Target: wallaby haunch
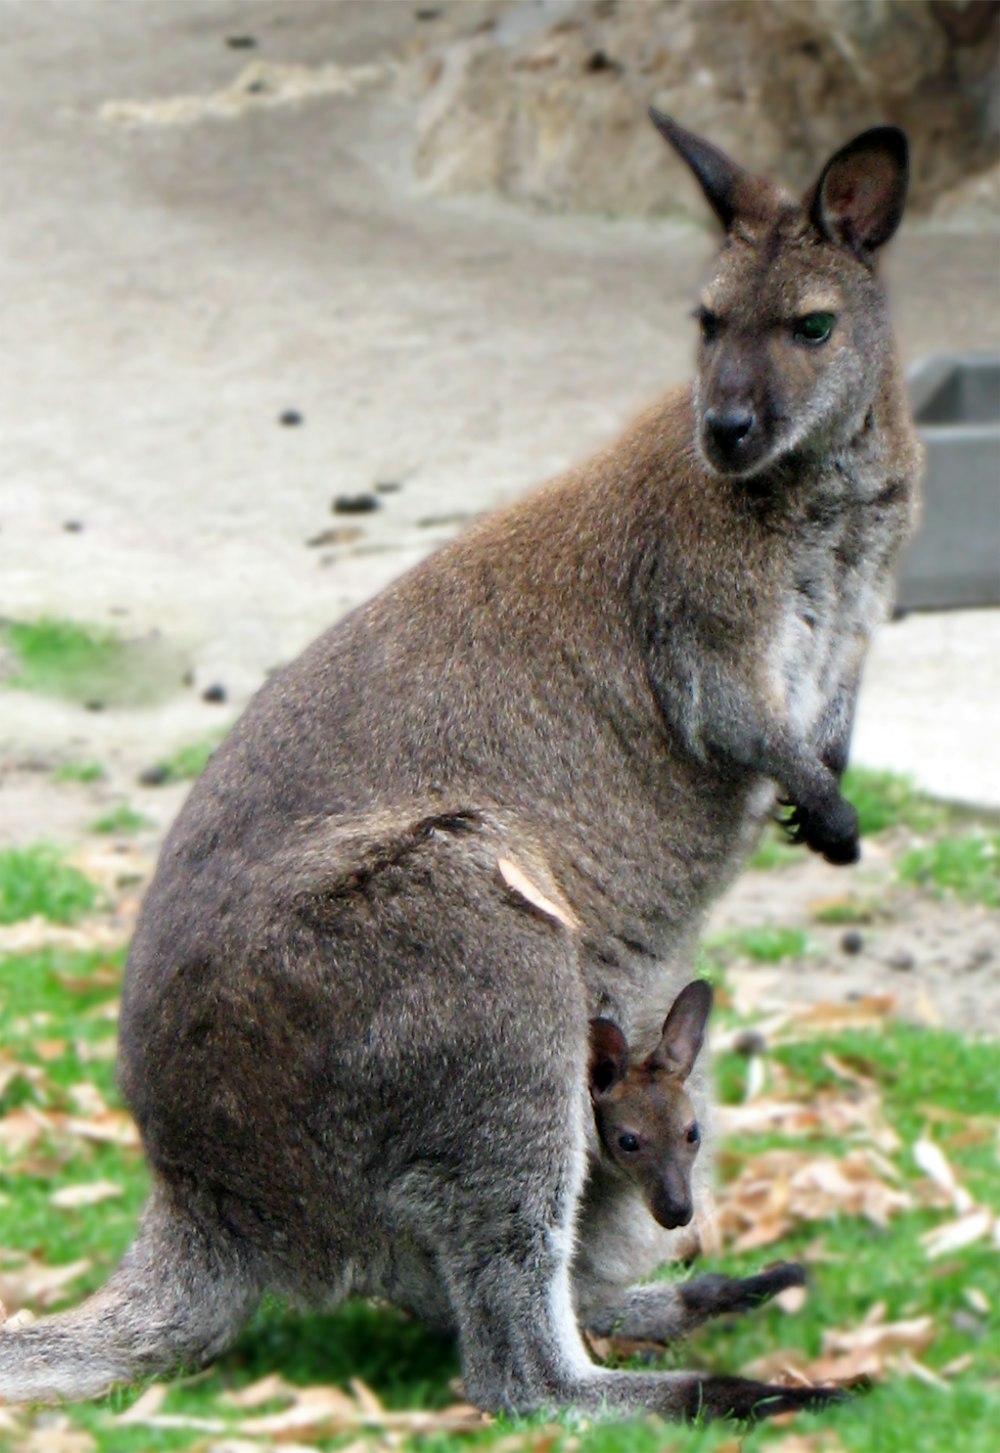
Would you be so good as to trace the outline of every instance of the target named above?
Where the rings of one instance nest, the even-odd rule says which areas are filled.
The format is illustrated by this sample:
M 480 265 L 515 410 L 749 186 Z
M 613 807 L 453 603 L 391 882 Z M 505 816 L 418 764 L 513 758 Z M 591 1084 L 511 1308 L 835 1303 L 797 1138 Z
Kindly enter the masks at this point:
M 669 1230 L 689 1224 L 694 1213 L 691 1172 L 702 1139 L 696 1113 L 684 1087 L 702 1045 L 713 996 L 710 985 L 700 980 L 687 985 L 677 997 L 664 1022 L 661 1039 L 645 1059 L 630 1061 L 628 1043 L 619 1025 L 601 1017 L 590 1020 L 590 1091 L 598 1140 L 607 1161 L 638 1186 L 653 1218 Z
M 135 1243 L 105 1288 L 78 1309 L 0 1334 L 0 1396 L 16 1400 L 94 1395 L 119 1380 L 201 1363 L 226 1347 L 266 1289 L 312 1304 L 376 1293 L 457 1331 L 467 1395 L 485 1408 L 522 1411 L 568 1403 L 592 1413 L 649 1410 L 668 1416 L 769 1413 L 826 1400 L 833 1390 L 775 1387 L 695 1372 L 636 1373 L 593 1366 L 578 1327 L 666 1340 L 801 1279 L 796 1267 L 741 1281 L 706 1275 L 680 1285 L 634 1285 L 670 1254 L 679 1234 L 656 1225 L 637 1186 L 589 1153 L 588 1022 L 612 1017 L 640 1055 L 658 1042 L 662 1007 L 684 985 L 703 912 L 736 870 L 780 796 L 792 804 L 796 836 L 835 863 L 857 857 L 857 818 L 839 791 L 865 646 L 888 603 L 894 559 L 910 527 L 920 458 L 873 256 L 898 226 L 906 185 L 906 141 L 891 127 L 867 131 L 834 156 L 801 203 L 670 121 L 653 120 L 695 173 L 726 234 L 702 303 L 697 381 L 650 409 L 604 454 L 473 528 L 345 619 L 263 687 L 198 781 L 167 839 L 132 942 L 121 1010 L 119 1080 L 142 1134 L 154 1185 Z M 703 1054 L 687 1084 L 701 1124 L 709 1125 Z M 709 1156 L 696 1162 L 695 1201 Z

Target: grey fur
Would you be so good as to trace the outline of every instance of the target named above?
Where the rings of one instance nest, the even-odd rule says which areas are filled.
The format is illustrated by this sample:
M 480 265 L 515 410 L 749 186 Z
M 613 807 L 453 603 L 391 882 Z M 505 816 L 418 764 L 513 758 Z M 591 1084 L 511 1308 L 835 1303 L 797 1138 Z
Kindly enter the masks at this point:
M 78 1310 L 0 1333 L 0 1397 L 88 1397 L 110 1382 L 210 1358 L 228 1342 L 265 1288 L 311 1303 L 377 1293 L 457 1330 L 468 1394 L 485 1408 L 752 1414 L 828 1399 L 830 1390 L 782 1389 L 694 1373 L 627 1374 L 592 1366 L 576 1323 L 665 1339 L 773 1293 L 796 1269 L 738 1283 L 714 1277 L 636 1288 L 677 1242 L 650 1218 L 637 1186 L 600 1168 L 587 1103 L 588 1018 L 609 1013 L 641 1054 L 658 1042 L 662 1009 L 685 981 L 704 910 L 735 872 L 781 793 L 794 804 L 797 835 L 834 861 L 857 855 L 856 818 L 839 791 L 864 648 L 888 601 L 893 561 L 910 525 L 919 459 L 881 291 L 866 246 L 900 204 L 899 151 L 872 132 L 832 160 L 804 204 L 700 148 L 698 163 L 710 202 L 731 222 L 703 308 L 710 313 L 694 388 L 667 396 L 601 456 L 471 530 L 340 623 L 260 691 L 194 788 L 166 841 L 132 944 L 121 1013 L 120 1083 L 142 1133 L 155 1190 L 134 1247 L 108 1286 Z M 817 298 L 836 297 L 837 330 L 822 348 L 799 346 L 792 325 Z M 753 422 L 721 463 L 708 411 L 751 413 Z M 701 1123 L 709 1122 L 704 1054 L 687 1084 Z M 852 223 L 851 192 L 869 159 L 865 226 Z M 684 156 L 694 141 L 672 123 L 664 132 Z M 704 1153 L 696 1162 L 695 1198 L 709 1175 Z

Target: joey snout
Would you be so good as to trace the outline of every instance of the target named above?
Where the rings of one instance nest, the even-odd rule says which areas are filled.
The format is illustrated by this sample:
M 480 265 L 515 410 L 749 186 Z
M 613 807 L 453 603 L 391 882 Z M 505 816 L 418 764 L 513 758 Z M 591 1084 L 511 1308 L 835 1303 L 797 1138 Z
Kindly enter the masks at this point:
M 661 1182 L 648 1188 L 647 1201 L 650 1210 L 657 1223 L 667 1229 L 675 1229 L 689 1224 L 692 1219 L 694 1211 L 690 1184 L 685 1179 L 673 1181 L 666 1176 Z

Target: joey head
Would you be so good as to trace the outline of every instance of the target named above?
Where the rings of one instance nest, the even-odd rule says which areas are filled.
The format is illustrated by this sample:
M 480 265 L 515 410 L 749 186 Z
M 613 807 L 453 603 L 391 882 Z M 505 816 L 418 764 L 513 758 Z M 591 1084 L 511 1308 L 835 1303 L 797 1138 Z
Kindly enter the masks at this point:
M 690 1173 L 702 1139 L 696 1113 L 684 1087 L 702 1045 L 712 1002 L 712 987 L 700 979 L 684 986 L 665 1019 L 659 1044 L 643 1059 L 630 1059 L 628 1043 L 619 1025 L 601 1016 L 590 1021 L 589 1087 L 599 1141 L 604 1155 L 639 1188 L 653 1218 L 668 1230 L 689 1224 L 694 1210 Z

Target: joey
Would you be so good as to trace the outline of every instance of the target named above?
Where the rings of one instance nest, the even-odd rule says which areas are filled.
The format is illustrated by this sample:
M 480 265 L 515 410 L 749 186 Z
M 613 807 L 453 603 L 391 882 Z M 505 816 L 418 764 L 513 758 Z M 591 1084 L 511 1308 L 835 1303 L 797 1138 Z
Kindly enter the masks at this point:
M 590 1021 L 589 1088 L 600 1146 L 612 1163 L 639 1188 L 653 1218 L 668 1230 L 689 1224 L 694 1212 L 690 1174 L 702 1137 L 696 1113 L 684 1087 L 702 1045 L 713 994 L 707 982 L 698 979 L 683 988 L 666 1017 L 658 1044 L 643 1060 L 630 1059 L 628 1043 L 620 1027 L 613 1020 L 597 1017 Z

